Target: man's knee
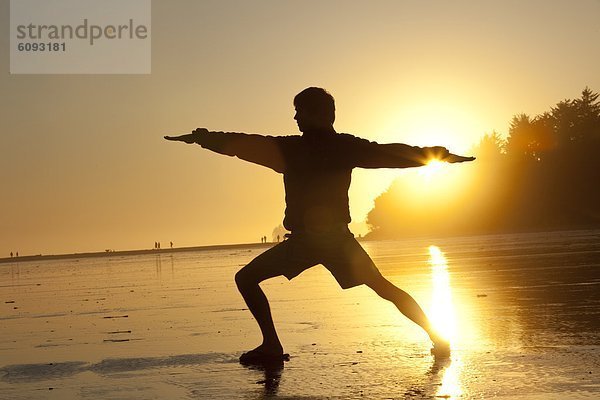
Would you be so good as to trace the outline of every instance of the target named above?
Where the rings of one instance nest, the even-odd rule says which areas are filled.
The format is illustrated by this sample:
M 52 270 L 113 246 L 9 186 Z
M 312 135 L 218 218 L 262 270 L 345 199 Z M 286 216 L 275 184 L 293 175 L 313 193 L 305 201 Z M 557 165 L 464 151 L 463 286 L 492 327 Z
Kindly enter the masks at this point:
M 238 289 L 242 290 L 249 287 L 258 285 L 263 279 L 257 276 L 249 267 L 247 264 L 246 266 L 239 270 L 235 275 L 235 281 Z
M 236 273 L 234 278 L 237 286 L 240 289 L 247 286 L 249 281 L 247 272 L 243 268 L 236 272 Z

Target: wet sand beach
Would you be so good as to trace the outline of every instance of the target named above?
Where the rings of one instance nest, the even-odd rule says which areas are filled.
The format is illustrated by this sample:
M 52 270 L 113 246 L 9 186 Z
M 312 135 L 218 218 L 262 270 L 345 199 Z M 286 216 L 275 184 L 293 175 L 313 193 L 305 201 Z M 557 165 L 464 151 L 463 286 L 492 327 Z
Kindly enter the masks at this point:
M 452 356 L 447 360 L 433 360 L 427 338 L 392 306 L 363 286 L 343 291 L 324 267 L 314 267 L 289 283 L 283 276 L 262 284 L 271 302 L 275 322 L 290 359 L 285 365 L 260 369 L 241 366 L 237 360 L 241 353 L 257 345 L 261 334 L 234 285 L 233 274 L 268 246 L 259 246 L 69 259 L 16 261 L 0 264 L 0 399 L 245 399 L 268 398 L 291 399 L 427 399 L 431 398 L 592 399 L 600 397 L 600 231 L 564 232 L 362 242 L 384 275 L 416 298 L 452 341 Z

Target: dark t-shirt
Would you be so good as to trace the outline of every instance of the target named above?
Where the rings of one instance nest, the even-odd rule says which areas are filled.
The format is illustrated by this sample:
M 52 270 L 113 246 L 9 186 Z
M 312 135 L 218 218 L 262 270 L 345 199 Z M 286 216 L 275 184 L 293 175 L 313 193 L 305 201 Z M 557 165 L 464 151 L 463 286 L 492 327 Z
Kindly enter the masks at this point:
M 356 167 L 369 168 L 403 168 L 423 165 L 426 162 L 424 148 L 410 146 L 403 144 L 379 144 L 347 134 L 327 133 L 312 135 L 276 136 L 265 136 L 239 133 L 210 132 L 203 135 L 199 143 L 203 147 L 222 154 L 233 156 L 268 167 L 284 175 L 286 207 L 284 225 L 291 232 L 329 232 L 346 226 L 351 220 L 349 209 L 348 189 L 350 185 L 352 169 Z

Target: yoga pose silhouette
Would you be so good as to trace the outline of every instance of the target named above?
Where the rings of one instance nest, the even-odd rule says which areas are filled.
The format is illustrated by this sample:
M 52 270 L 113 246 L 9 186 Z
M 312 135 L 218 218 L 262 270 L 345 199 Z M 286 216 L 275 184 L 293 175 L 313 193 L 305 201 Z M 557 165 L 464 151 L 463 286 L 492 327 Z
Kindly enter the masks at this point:
M 452 154 L 444 147 L 417 147 L 399 143 L 381 144 L 347 134 L 339 134 L 334 130 L 335 110 L 334 98 L 323 88 L 309 87 L 294 97 L 295 118 L 302 135 L 274 136 L 227 132 L 212 132 L 202 128 L 195 129 L 192 133 L 174 137 L 164 136 L 167 140 L 198 144 L 205 148 L 221 154 L 232 156 L 270 168 L 283 175 L 286 205 L 284 225 L 291 233 L 287 239 L 261 254 L 236 273 L 235 280 L 239 290 L 260 328 L 263 338 L 262 344 L 242 355 L 239 360 L 244 363 L 259 363 L 286 358 L 275 328 L 268 301 L 259 284 L 266 279 L 282 275 L 291 280 L 303 271 L 318 264 L 325 265 L 343 289 L 365 284 L 381 297 L 392 302 L 400 312 L 425 330 L 433 343 L 432 354 L 442 356 L 449 355 L 450 345 L 433 328 L 425 313 L 412 297 L 384 277 L 347 227 L 350 220 L 348 192 L 353 168 L 405 168 L 422 166 L 433 159 L 451 162 L 473 161 L 474 157 L 465 157 Z

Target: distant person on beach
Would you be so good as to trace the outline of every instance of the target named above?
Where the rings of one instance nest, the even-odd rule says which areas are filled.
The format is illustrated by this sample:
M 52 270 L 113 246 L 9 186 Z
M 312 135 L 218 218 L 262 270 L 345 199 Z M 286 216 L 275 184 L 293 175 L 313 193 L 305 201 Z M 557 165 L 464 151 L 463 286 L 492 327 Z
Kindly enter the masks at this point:
M 242 355 L 239 360 L 244 363 L 261 363 L 285 358 L 282 345 L 276 332 L 268 301 L 258 283 L 270 278 L 283 275 L 290 280 L 312 266 L 322 264 L 329 270 L 343 289 L 365 284 L 383 298 L 393 302 L 400 312 L 425 330 L 433 343 L 432 355 L 448 356 L 451 347 L 433 328 L 425 313 L 411 296 L 383 277 L 373 262 L 348 229 L 350 218 L 348 192 L 353 168 L 403 168 L 423 166 L 433 159 L 454 162 L 473 161 L 474 157 L 464 157 L 452 154 L 445 147 L 415 147 L 399 143 L 381 144 L 347 134 L 339 134 L 334 130 L 335 110 L 334 98 L 323 88 L 309 87 L 294 97 L 295 119 L 302 135 L 274 136 L 227 132 L 212 132 L 200 127 L 191 133 L 173 137 L 165 136 L 167 140 L 196 144 L 218 153 L 238 158 L 267 167 L 283 175 L 286 205 L 283 226 L 291 232 L 287 239 L 261 254 L 236 273 L 235 278 L 238 288 L 260 328 L 263 338 L 262 344 Z

